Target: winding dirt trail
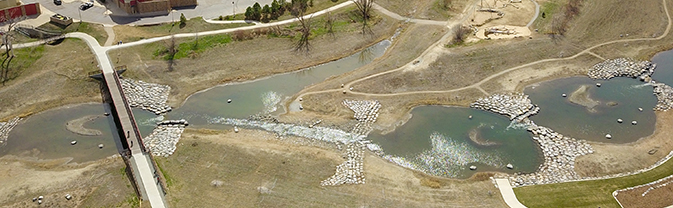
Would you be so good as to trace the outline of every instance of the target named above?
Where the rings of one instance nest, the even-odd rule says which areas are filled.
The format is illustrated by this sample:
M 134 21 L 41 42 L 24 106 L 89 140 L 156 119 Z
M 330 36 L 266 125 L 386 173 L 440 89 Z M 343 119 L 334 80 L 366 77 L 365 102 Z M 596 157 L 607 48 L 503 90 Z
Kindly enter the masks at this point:
M 412 91 L 395 93 L 368 93 L 349 90 L 351 86 L 357 83 L 373 78 L 407 69 L 410 69 L 418 66 L 413 64 L 413 61 L 399 68 L 383 72 L 378 73 L 352 81 L 344 85 L 343 89 L 335 89 L 316 91 L 307 92 L 300 94 L 297 98 L 308 95 L 332 92 L 336 92 L 343 90 L 350 94 L 377 97 L 386 97 L 419 94 L 436 94 L 456 92 L 472 88 L 477 89 L 487 94 L 489 94 L 480 87 L 485 83 L 497 77 L 520 69 L 538 64 L 549 62 L 575 59 L 580 56 L 585 54 L 589 54 L 601 59 L 605 60 L 604 58 L 590 51 L 592 50 L 607 45 L 618 43 L 632 42 L 637 41 L 649 41 L 660 40 L 668 35 L 672 26 L 672 23 L 670 14 L 666 4 L 666 0 L 661 0 L 667 17 L 668 24 L 663 34 L 655 38 L 643 38 L 625 39 L 610 41 L 595 45 L 584 50 L 572 56 L 561 58 L 544 59 L 510 68 L 491 75 L 474 84 L 464 87 L 447 90 Z M 446 40 L 443 38 L 432 46 L 418 58 L 414 60 L 424 60 L 426 64 L 434 61 L 436 57 L 430 57 L 430 61 L 428 62 L 428 56 L 437 55 L 437 50 L 432 50 Z

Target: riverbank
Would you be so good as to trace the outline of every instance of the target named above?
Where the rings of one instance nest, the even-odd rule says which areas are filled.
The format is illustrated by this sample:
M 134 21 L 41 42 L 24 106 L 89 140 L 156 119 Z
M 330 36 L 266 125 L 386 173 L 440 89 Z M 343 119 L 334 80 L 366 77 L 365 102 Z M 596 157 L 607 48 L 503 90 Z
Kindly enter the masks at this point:
M 655 163 L 672 151 L 673 151 L 673 142 L 669 140 L 673 135 L 673 129 L 669 128 L 673 125 L 673 111 L 655 112 L 656 118 L 656 124 L 655 131 L 652 135 L 642 138 L 635 142 L 624 144 L 613 144 L 598 142 L 589 142 L 594 149 L 594 154 L 582 156 L 577 159 L 576 166 L 576 171 L 583 177 L 598 177 L 633 171 L 645 168 Z
M 179 108 L 186 98 L 193 94 L 222 84 L 244 82 L 287 72 L 295 71 L 340 59 L 368 47 L 392 36 L 398 27 L 400 22 L 384 15 L 376 15 L 376 21 L 371 27 L 373 34 L 363 36 L 358 29 L 360 24 L 352 23 L 337 27 L 333 36 L 329 34 L 319 34 L 311 39 L 311 49 L 309 53 L 295 52 L 292 46 L 295 42 L 293 38 L 272 37 L 263 34 L 271 34 L 271 29 L 265 33 L 257 32 L 258 36 L 250 36 L 252 40 L 236 41 L 213 47 L 190 58 L 174 59 L 173 70 L 168 70 L 166 61 L 153 55 L 157 51 L 165 49 L 164 44 L 156 43 L 110 51 L 111 60 L 117 60 L 114 65 L 127 67 L 126 77 L 137 80 L 171 86 L 171 91 L 167 105 Z M 192 41 L 191 38 L 178 39 L 176 44 Z M 339 14 L 339 18 L 348 18 L 342 14 Z
M 167 199 L 171 205 L 178 207 L 186 206 L 209 207 L 227 201 L 238 207 L 263 206 L 273 206 L 281 204 L 289 204 L 300 206 L 339 204 L 347 206 L 398 206 L 421 207 L 462 206 L 468 205 L 486 207 L 506 207 L 497 194 L 497 190 L 488 179 L 488 175 L 465 180 L 458 180 L 433 177 L 398 166 L 368 152 L 362 154 L 366 183 L 357 185 L 321 186 L 320 182 L 333 175 L 337 166 L 346 161 L 339 150 L 303 138 L 291 136 L 278 137 L 272 133 L 258 130 L 241 129 L 238 133 L 231 131 L 200 130 L 186 129 L 175 153 L 172 157 L 156 159 L 166 176 L 174 181 L 169 187 Z M 448 194 L 462 197 L 438 198 L 434 196 Z M 222 186 L 211 186 L 213 180 L 223 181 Z M 226 156 L 214 154 L 211 152 L 227 152 Z M 194 177 L 193 172 L 200 172 L 199 177 Z M 200 197 L 188 197 L 198 192 Z M 180 162 L 186 159 L 193 162 Z

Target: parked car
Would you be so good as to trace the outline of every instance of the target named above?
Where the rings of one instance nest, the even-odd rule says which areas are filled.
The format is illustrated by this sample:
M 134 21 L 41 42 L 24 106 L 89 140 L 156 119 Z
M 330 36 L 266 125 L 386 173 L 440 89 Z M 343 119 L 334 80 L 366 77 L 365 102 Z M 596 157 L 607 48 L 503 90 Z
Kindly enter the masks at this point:
M 56 5 L 61 5 L 62 3 L 62 1 L 60 0 L 53 0 L 53 3 Z
M 91 2 L 86 2 L 80 5 L 80 10 L 86 10 L 92 7 L 93 7 L 93 3 Z

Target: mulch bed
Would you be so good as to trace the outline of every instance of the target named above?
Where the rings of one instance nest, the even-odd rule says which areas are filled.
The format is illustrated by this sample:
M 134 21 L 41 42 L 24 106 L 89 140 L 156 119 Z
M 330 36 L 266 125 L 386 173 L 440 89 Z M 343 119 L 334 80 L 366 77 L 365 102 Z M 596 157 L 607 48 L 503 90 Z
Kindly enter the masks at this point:
M 624 191 L 619 191 L 616 197 L 623 207 L 627 208 L 631 208 L 664 207 L 668 206 L 673 205 L 673 177 L 666 180 L 647 186 L 640 187 L 635 189 Z

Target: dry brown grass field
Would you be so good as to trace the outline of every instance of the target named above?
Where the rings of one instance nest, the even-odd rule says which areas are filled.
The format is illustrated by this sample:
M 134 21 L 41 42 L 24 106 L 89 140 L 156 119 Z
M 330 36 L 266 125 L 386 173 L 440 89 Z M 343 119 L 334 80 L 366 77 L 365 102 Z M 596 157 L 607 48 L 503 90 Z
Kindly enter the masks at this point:
M 17 74 L 16 78 L 9 81 L 4 85 L 0 85 L 0 118 L 7 119 L 11 117 L 35 113 L 60 106 L 71 104 L 100 101 L 101 99 L 98 81 L 92 79 L 88 76 L 99 72 L 95 58 L 86 44 L 82 41 L 75 39 L 67 39 L 60 44 L 53 46 L 48 45 L 22 49 L 15 49 L 16 59 L 12 62 L 23 63 L 14 70 Z
M 504 207 L 501 197 L 486 175 L 466 180 L 454 180 L 429 177 L 390 163 L 377 156 L 366 153 L 364 164 L 366 183 L 361 185 L 347 185 L 332 187 L 322 187 L 319 182 L 334 174 L 335 167 L 343 161 L 340 153 L 331 147 L 320 145 L 301 145 L 303 139 L 290 137 L 279 139 L 272 133 L 255 130 L 243 130 L 239 133 L 204 130 L 187 130 L 178 146 L 176 153 L 170 157 L 158 159 L 160 165 L 169 181 L 167 200 L 171 206 L 178 207 L 368 207 L 462 207 L 467 206 L 490 207 Z M 219 186 L 210 185 L 216 179 L 223 183 Z
M 455 18 L 472 2 L 467 0 L 419 0 L 415 1 L 393 0 L 377 0 L 376 3 L 389 10 L 402 16 L 419 19 L 426 19 L 444 21 Z
M 65 163 L 68 159 L 54 160 L 37 160 L 29 153 L 25 156 L 20 157 L 12 156 L 5 156 L 0 159 L 1 165 L 0 183 L 4 184 L 0 190 L 0 207 L 119 207 L 138 207 L 139 203 L 124 170 L 125 165 L 120 157 L 103 159 L 82 164 Z M 31 199 L 40 195 L 44 196 L 43 204 L 39 205 Z M 64 199 L 66 194 L 70 194 L 73 198 L 69 200 Z

